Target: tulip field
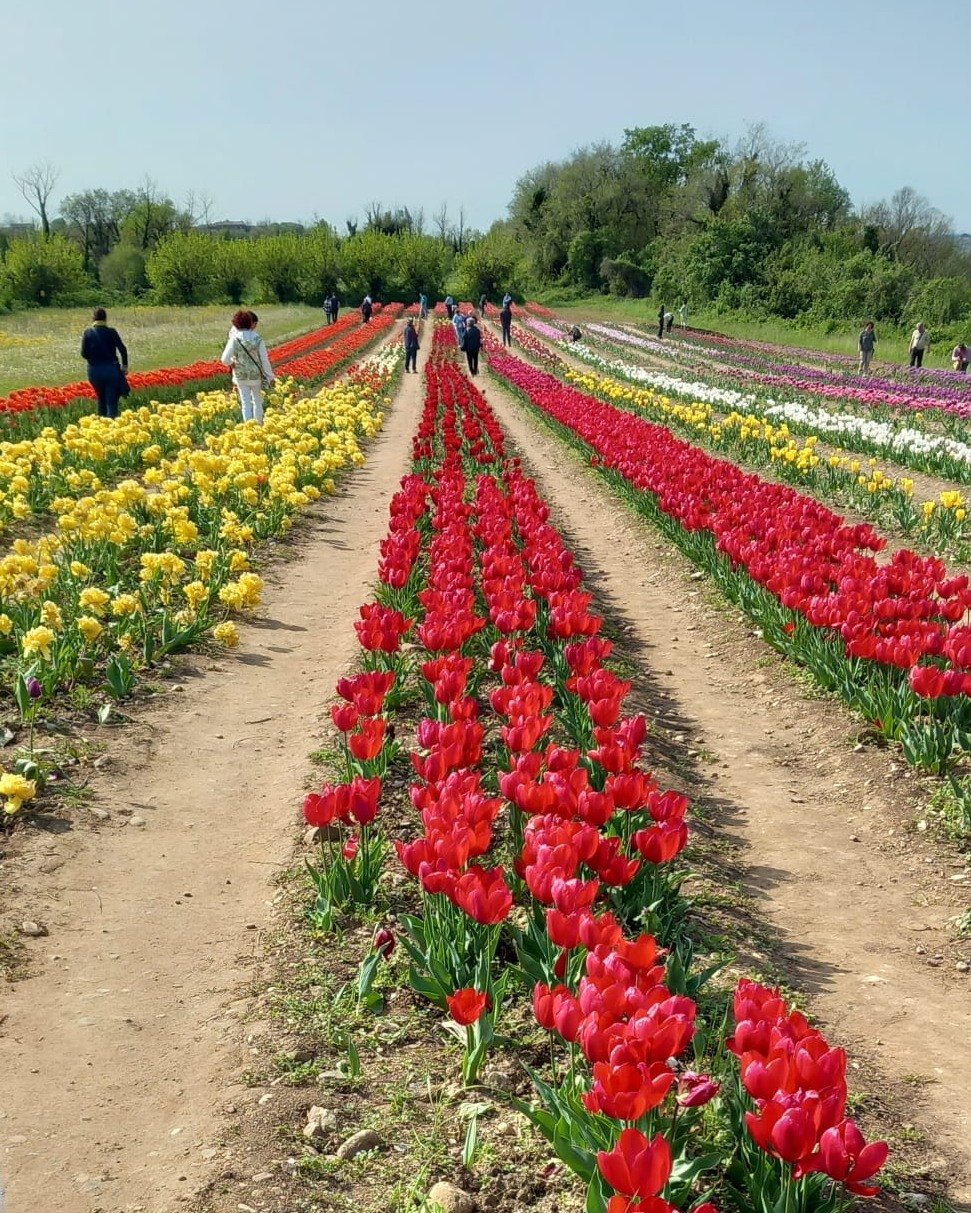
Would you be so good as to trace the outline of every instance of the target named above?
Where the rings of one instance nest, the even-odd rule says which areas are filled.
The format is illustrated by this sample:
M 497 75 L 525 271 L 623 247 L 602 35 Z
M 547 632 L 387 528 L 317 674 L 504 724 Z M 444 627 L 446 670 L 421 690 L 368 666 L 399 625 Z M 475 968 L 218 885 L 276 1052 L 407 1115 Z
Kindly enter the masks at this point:
M 339 911 L 376 903 L 389 840 L 421 891 L 412 912 L 401 917 L 398 935 L 383 927 L 360 971 L 358 998 L 368 999 L 377 969 L 401 946 L 412 988 L 448 1016 L 462 1042 L 462 1081 L 474 1085 L 489 1052 L 505 1043 L 510 1005 L 529 998 L 537 1025 L 550 1035 L 550 1060 L 534 1078 L 534 1099 L 518 1106 L 586 1189 L 586 1208 L 612 1212 L 715 1208 L 806 1211 L 843 1208 L 852 1196 L 873 1196 L 888 1147 L 866 1141 L 847 1110 L 846 1057 L 775 991 L 743 979 L 735 990 L 732 1028 L 705 989 L 714 972 L 697 970 L 679 859 L 689 837 L 690 806 L 686 797 L 660 787 L 639 760 L 647 721 L 623 711 L 630 684 L 610 669 L 611 651 L 575 558 L 551 521 L 549 507 L 517 462 L 506 457 L 503 433 L 484 398 L 457 368 L 451 330 L 439 327 L 426 373 L 425 407 L 414 443 L 414 469 L 394 499 L 375 600 L 361 606 L 362 673 L 339 682 L 332 719 L 343 740 L 341 777 L 307 796 L 304 816 L 327 837 L 314 872 L 316 922 L 328 930 Z M 405 830 L 381 828 L 383 780 L 407 753 L 413 821 Z M 526 365 L 493 349 L 493 373 L 510 376 Z M 408 729 L 401 705 L 418 701 L 420 716 Z
M 341 1062 L 305 1081 L 333 1082 L 353 1108 L 369 1067 L 403 1067 L 411 1049 L 438 1076 L 445 1069 L 459 1115 L 434 1168 L 385 1193 L 381 1157 L 390 1143 L 378 1133 L 357 1153 L 316 1128 L 284 1124 L 288 1207 L 466 1211 L 532 1208 L 597 1213 L 844 1213 L 868 1203 L 899 1210 L 893 1152 L 877 1129 L 854 1050 L 806 1010 L 802 995 L 735 961 L 731 941 L 714 940 L 694 902 L 696 806 L 648 757 L 652 713 L 634 709 L 636 672 L 557 507 L 502 424 L 496 398 L 532 419 L 593 478 L 614 509 L 647 523 L 756 628 L 759 639 L 800 669 L 905 767 L 952 789 L 957 835 L 971 835 L 971 541 L 965 493 L 971 478 L 971 390 L 960 375 L 885 371 L 863 381 L 848 360 L 687 330 L 659 339 L 639 326 L 590 322 L 577 342 L 554 312 L 531 304 L 518 311 L 510 349 L 483 323 L 484 376 L 473 380 L 441 309 L 420 325 L 423 369 L 406 474 L 394 490 L 369 596 L 346 626 L 356 656 L 324 705 L 324 768 L 302 801 L 309 850 L 291 881 L 301 949 L 342 976 L 339 988 L 308 994 L 282 972 L 271 980 L 282 1020 L 329 1023 L 325 1054 L 339 1041 Z M 174 652 L 246 648 L 243 615 L 260 605 L 270 544 L 341 491 L 402 399 L 401 304 L 388 304 L 365 326 L 356 314 L 269 351 L 279 378 L 262 426 L 242 422 L 218 362 L 131 376 L 133 396 L 117 421 L 93 417 L 87 384 L 19 390 L 0 402 L 0 661 L 12 745 L 0 750 L 3 829 L 21 832 L 65 777 L 53 749 L 38 740 L 42 722 L 69 710 L 93 723 L 136 708 L 141 687 Z M 224 1177 L 196 1209 L 270 1209 Z M 505 1160 L 485 1121 L 493 1113 L 516 1118 L 530 1142 Z M 489 1194 L 489 1179 L 504 1170 L 522 1171 L 518 1196 Z

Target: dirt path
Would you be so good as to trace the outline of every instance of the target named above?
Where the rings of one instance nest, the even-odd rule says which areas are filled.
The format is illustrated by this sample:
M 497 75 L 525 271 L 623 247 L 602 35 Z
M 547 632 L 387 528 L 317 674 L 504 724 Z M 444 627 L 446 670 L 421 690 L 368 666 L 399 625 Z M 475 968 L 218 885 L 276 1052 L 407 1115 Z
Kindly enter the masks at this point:
M 309 513 L 293 532 L 295 559 L 270 566 L 260 619 L 241 627 L 241 649 L 215 664 L 190 659 L 162 705 L 121 733 L 105 736 L 111 763 L 95 788 L 98 808 L 111 814 L 96 830 L 86 809 L 67 832 L 29 835 L 3 866 L 4 918 L 40 918 L 51 934 L 31 944 L 32 975 L 0 996 L 0 1185 L 12 1213 L 168 1212 L 204 1181 L 227 1102 L 242 1067 L 234 1046 L 234 1001 L 243 999 L 273 897 L 273 878 L 288 861 L 319 720 L 331 701 L 335 681 L 359 653 L 351 622 L 370 593 L 390 497 L 409 465 L 410 441 L 420 407 L 421 376 L 407 376 L 382 431 L 340 495 Z
M 930 1136 L 932 1167 L 951 1176 L 955 1199 L 971 1203 L 971 1047 L 968 975 L 934 967 L 952 915 L 963 868 L 939 869 L 928 880 L 927 855 L 915 843 L 905 789 L 913 786 L 890 752 L 853 750 L 853 721 L 834 704 L 807 700 L 789 676 L 770 658 L 740 617 L 706 602 L 691 566 L 632 515 L 535 420 L 484 376 L 485 393 L 557 515 L 610 616 L 619 623 L 642 671 L 640 690 L 654 716 L 676 722 L 672 735 L 690 740 L 707 765 L 703 798 L 717 833 L 739 844 L 744 860 L 743 880 L 767 932 L 779 942 L 793 986 L 810 993 L 814 1011 L 852 1054 L 868 1056 L 891 1082 L 905 1076 L 922 1092 L 912 1117 Z

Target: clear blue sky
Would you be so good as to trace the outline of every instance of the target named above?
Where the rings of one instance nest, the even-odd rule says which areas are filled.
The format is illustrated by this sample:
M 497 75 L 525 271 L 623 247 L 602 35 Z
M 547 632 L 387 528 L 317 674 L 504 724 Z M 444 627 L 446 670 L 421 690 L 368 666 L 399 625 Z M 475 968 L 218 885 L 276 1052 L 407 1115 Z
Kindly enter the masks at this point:
M 621 140 L 624 127 L 683 121 L 732 143 L 751 123 L 764 122 L 777 139 L 806 143 L 808 155 L 827 160 L 856 203 L 878 200 L 909 184 L 954 220 L 956 231 L 971 231 L 971 12 L 965 0 L 940 0 L 935 4 L 822 0 L 797 5 L 759 0 L 669 2 L 564 0 L 464 0 L 460 3 L 300 0 L 229 5 L 208 0 L 47 0 L 4 6 L 4 67 L 0 79 L 0 215 L 28 213 L 9 174 L 46 159 L 61 170 L 55 198 L 85 188 L 134 186 L 148 174 L 178 203 L 193 189 L 214 198 L 214 218 L 330 220 L 340 227 L 374 201 L 425 208 L 426 223 L 443 202 L 481 229 L 505 213 L 516 179 L 529 168 L 591 142 Z

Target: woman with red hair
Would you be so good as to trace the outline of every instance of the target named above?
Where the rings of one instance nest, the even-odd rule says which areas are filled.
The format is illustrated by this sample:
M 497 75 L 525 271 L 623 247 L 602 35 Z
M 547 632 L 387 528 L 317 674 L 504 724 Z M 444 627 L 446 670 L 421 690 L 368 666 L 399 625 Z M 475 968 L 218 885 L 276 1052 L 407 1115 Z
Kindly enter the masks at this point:
M 243 421 L 253 420 L 263 424 L 263 393 L 274 385 L 275 378 L 264 340 L 255 330 L 253 313 L 241 310 L 233 316 L 229 339 L 220 359 L 223 364 L 232 368 L 234 380 L 239 391 Z

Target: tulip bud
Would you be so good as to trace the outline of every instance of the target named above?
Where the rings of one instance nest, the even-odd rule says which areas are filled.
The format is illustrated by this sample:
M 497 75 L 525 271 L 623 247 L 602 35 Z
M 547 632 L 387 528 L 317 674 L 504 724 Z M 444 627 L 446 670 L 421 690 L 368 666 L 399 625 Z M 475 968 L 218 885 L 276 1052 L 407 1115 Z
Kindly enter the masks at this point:
M 39 700 L 43 695 L 43 688 L 37 677 L 31 677 L 27 682 L 27 689 L 29 697 L 33 700 Z
M 396 945 L 396 938 L 393 932 L 387 927 L 382 927 L 376 933 L 374 939 L 374 948 L 386 958 L 390 957 Z

